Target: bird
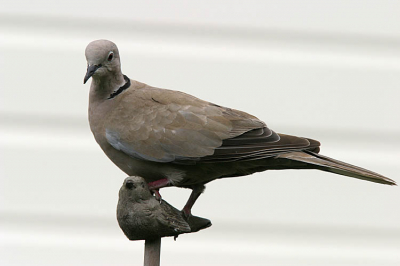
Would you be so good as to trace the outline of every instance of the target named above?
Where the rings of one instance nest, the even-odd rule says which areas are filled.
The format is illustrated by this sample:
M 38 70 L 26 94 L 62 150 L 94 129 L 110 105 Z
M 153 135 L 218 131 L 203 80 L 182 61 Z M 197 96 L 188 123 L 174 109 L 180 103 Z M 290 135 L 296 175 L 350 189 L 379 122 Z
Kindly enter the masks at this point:
M 129 240 L 150 240 L 167 236 L 174 236 L 175 240 L 180 234 L 187 233 L 196 232 L 211 226 L 211 222 L 207 219 L 194 216 L 191 217 L 190 222 L 186 221 L 180 211 L 163 200 L 160 202 L 152 195 L 144 179 L 138 176 L 130 176 L 125 179 L 119 193 L 119 198 L 117 208 L 117 219 L 120 227 Z
M 268 170 L 297 169 L 314 169 L 388 185 L 396 185 L 395 181 L 377 173 L 319 154 L 320 142 L 313 139 L 278 133 L 269 128 L 266 123 L 254 116 L 242 111 L 218 105 L 179 91 L 157 88 L 129 78 L 121 72 L 121 58 L 116 44 L 108 40 L 96 40 L 89 43 L 84 51 L 87 62 L 87 70 L 84 80 L 84 84 L 92 77 L 89 95 L 89 125 L 96 141 L 110 160 L 129 176 L 140 176 L 144 178 L 153 192 L 160 197 L 158 189 L 171 186 L 193 189 L 182 210 L 186 217 L 190 217 L 192 207 L 205 188 L 205 184 L 216 179 L 243 176 Z

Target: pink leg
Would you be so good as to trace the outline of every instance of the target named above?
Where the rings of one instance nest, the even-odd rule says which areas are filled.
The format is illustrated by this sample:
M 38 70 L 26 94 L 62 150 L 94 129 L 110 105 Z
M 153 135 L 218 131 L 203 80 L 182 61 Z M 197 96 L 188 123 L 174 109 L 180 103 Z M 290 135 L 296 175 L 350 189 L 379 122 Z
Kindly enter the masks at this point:
M 148 186 L 151 191 L 155 194 L 155 198 L 161 203 L 162 197 L 160 193 L 159 194 L 159 189 L 165 187 L 169 186 L 171 185 L 169 180 L 165 178 L 166 179 L 162 179 L 152 182 L 148 183 Z
M 200 185 L 195 187 L 192 189 L 192 192 L 187 202 L 182 210 L 183 213 L 187 220 L 191 215 L 191 210 L 194 204 L 200 195 L 204 192 L 205 187 L 204 185 Z
M 148 183 L 148 186 L 150 190 L 154 190 L 169 186 L 171 185 L 170 182 L 167 178 L 163 178 L 165 179 L 161 179 L 153 182 Z

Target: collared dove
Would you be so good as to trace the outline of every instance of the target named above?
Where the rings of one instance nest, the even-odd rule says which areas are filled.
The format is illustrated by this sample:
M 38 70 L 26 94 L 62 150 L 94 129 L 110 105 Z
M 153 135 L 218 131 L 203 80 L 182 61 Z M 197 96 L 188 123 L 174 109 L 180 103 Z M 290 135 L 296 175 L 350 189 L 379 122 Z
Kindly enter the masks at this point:
M 179 234 L 195 232 L 211 226 L 211 222 L 204 218 L 193 216 L 187 222 L 183 217 L 181 212 L 163 200 L 160 202 L 152 195 L 145 181 L 142 177 L 134 176 L 126 178 L 119 192 L 119 199 L 117 209 L 117 219 L 121 229 L 130 240 L 139 240 L 154 239 L 159 237 L 172 236 L 176 238 Z
M 117 46 L 109 40 L 97 40 L 88 44 L 85 53 L 88 65 L 84 83 L 92 76 L 89 100 L 89 117 L 90 127 L 97 142 L 108 157 L 123 171 L 131 176 L 137 175 L 144 177 L 150 188 L 157 193 L 159 188 L 173 186 L 191 188 L 192 192 L 183 210 L 187 218 L 191 213 L 191 209 L 196 200 L 203 191 L 206 183 L 216 179 L 248 175 L 258 172 L 273 169 L 316 169 L 383 184 L 395 185 L 394 181 L 377 173 L 318 154 L 320 143 L 315 140 L 277 133 L 268 128 L 265 123 L 254 116 L 241 111 L 220 106 L 181 92 L 158 88 L 130 79 L 121 73 L 120 56 Z

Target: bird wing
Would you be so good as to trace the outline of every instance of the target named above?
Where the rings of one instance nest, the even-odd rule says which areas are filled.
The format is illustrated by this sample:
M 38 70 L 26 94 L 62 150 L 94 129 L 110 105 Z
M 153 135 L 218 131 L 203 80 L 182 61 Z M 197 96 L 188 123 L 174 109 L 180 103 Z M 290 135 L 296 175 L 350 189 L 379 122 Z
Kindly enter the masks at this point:
M 244 112 L 216 105 L 178 91 L 165 90 L 149 87 L 129 90 L 121 98 L 117 108 L 106 117 L 105 128 L 106 139 L 114 148 L 136 158 L 157 162 L 192 163 L 198 161 L 210 162 L 240 160 L 251 160 L 273 156 L 282 152 L 303 149 L 309 147 L 311 142 L 306 139 L 275 133 L 266 126 L 264 122 L 253 116 Z
M 182 215 L 181 212 L 164 201 L 162 201 L 160 207 L 161 210 L 160 215 L 157 216 L 157 220 L 160 224 L 163 229 L 167 231 L 171 230 L 169 234 L 173 235 L 177 235 L 183 233 L 187 233 L 191 232 L 191 229 L 188 223 L 184 220 Z
M 216 149 L 213 155 L 201 158 L 201 161 L 206 163 L 225 162 L 242 161 L 257 160 L 295 151 L 309 150 L 318 153 L 320 144 L 319 142 L 311 139 L 304 138 L 283 134 L 276 133 L 267 128 L 259 128 L 261 129 L 252 130 L 234 138 L 224 140 L 222 145 Z

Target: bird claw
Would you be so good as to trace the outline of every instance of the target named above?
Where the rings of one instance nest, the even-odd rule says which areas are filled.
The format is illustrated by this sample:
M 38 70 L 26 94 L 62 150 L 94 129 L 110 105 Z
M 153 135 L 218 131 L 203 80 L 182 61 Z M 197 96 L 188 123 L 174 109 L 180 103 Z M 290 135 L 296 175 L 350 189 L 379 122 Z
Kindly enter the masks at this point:
M 185 220 L 188 221 L 191 216 L 192 216 L 191 211 L 189 208 L 184 207 L 181 212 L 182 212 L 182 214 Z
M 148 183 L 148 188 L 153 192 L 155 197 L 160 203 L 162 202 L 162 198 L 159 192 L 159 189 L 164 187 L 171 186 L 171 182 L 166 178 L 152 182 Z
M 154 190 L 151 191 L 153 192 L 155 197 L 158 202 L 159 200 L 160 205 L 162 201 L 162 197 L 161 194 L 160 194 L 158 189 Z

